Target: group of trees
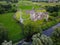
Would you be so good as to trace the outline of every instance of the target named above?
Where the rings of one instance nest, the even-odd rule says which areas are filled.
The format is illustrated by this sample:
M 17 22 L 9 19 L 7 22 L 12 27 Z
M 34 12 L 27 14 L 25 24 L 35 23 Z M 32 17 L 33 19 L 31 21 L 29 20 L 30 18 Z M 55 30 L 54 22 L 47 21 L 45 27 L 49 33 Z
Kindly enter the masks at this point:
M 53 33 L 52 33 L 51 37 L 48 37 L 45 35 L 40 34 L 40 33 L 33 35 L 32 39 L 33 39 L 32 45 L 60 45 L 60 27 L 56 27 Z
M 26 41 L 32 41 L 31 38 L 33 35 L 39 32 L 41 32 L 41 30 L 39 26 L 35 23 L 33 22 L 31 22 L 25 25 L 24 26 L 23 30 L 24 28 L 24 34 L 26 37 Z
M 53 20 L 45 23 L 45 24 L 40 25 L 39 23 L 38 25 L 36 21 L 36 23 L 34 22 L 30 22 L 23 26 L 23 32 L 26 38 L 26 41 L 31 41 L 31 37 L 35 34 L 39 33 L 40 31 L 40 33 L 45 30 L 51 27 L 52 26 L 53 26 L 60 22 L 60 18 Z
M 17 0 L 0 0 L 1 1 L 6 1 L 7 3 L 12 2 L 13 3 L 17 3 L 19 1 Z
M 8 40 L 8 32 L 5 27 L 1 24 L 0 25 L 0 45 L 1 45 L 1 43 L 5 40 L 9 41 Z
M 60 6 L 59 5 L 56 5 L 56 6 L 48 6 L 48 7 L 46 7 L 46 10 L 49 12 L 51 17 L 49 17 L 49 19 L 50 21 L 47 22 L 44 22 L 45 24 L 43 24 L 41 25 L 39 24 L 38 26 L 36 21 L 36 23 L 34 22 L 32 23 L 32 22 L 30 22 L 27 25 L 24 25 L 24 28 L 23 28 L 24 34 L 26 36 L 26 40 L 25 41 L 32 41 L 31 38 L 34 34 L 37 34 L 38 32 L 42 32 L 43 30 L 45 30 L 51 27 L 51 26 L 54 26 L 56 24 L 60 22 L 60 18 L 54 18 L 58 16 L 58 13 L 60 11 Z M 51 41 L 50 38 L 49 38 L 46 36 L 46 37 L 44 37 L 45 35 L 41 35 L 40 37 L 37 37 L 38 35 L 36 35 L 36 37 L 33 38 L 33 42 L 32 42 L 33 44 L 32 45 L 48 45 L 48 43 L 49 43 L 49 45 L 52 45 L 52 42 L 50 42 Z M 41 36 L 44 36 L 41 38 Z M 42 38 L 45 38 L 45 39 L 42 39 Z M 42 41 L 44 40 L 45 42 Z M 45 39 L 47 39 L 46 41 Z M 53 41 L 54 42 L 55 39 Z M 50 40 L 49 42 L 48 40 Z M 54 37 L 53 37 L 54 38 Z M 48 39 L 47 38 L 48 38 Z M 43 43 L 42 43 L 43 42 Z M 55 45 L 56 45 L 56 44 Z
M 17 11 L 17 7 L 15 3 L 19 2 L 17 1 L 19 0 L 0 0 L 1 4 L 0 2 L 0 14 L 2 14 L 8 12 L 16 12 Z M 5 2 L 5 3 L 4 4 L 4 2 Z
M 57 6 L 46 6 L 46 9 L 47 11 L 52 13 L 53 12 L 58 12 L 60 8 L 60 5 L 55 5 Z
M 32 45 L 53 45 L 52 39 L 49 37 L 43 34 L 38 33 L 38 34 L 33 35 L 32 40 L 33 38 Z
M 55 29 L 51 36 L 49 37 L 45 35 L 40 32 L 41 33 L 37 33 L 33 34 L 34 35 L 30 37 L 32 37 L 32 43 L 30 44 L 35 45 L 60 45 L 60 27 L 59 27 L 55 28 Z M 32 33 L 27 34 L 29 33 L 25 34 L 28 35 Z M 27 45 L 29 45 L 28 43 Z M 27 40 L 28 40 L 28 39 L 27 38 Z
M 55 29 L 51 36 L 49 37 L 45 35 L 40 32 L 41 33 L 36 33 L 31 36 L 30 39 L 31 37 L 32 39 L 32 45 L 60 45 L 60 27 L 59 27 L 55 28 Z M 33 32 L 30 32 L 31 30 L 28 32 L 27 30 L 28 33 L 25 35 L 29 35 Z M 28 41 L 29 39 L 29 38 L 27 39 Z M 30 29 L 29 27 L 28 29 Z
M 50 15 L 55 17 L 58 16 L 58 12 L 60 11 L 60 5 L 55 5 L 57 6 L 46 6 L 46 10 L 50 13 Z
M 56 45 L 60 45 L 60 27 L 56 27 L 58 28 L 55 28 L 54 32 L 53 32 L 51 37 L 53 41 L 53 44 Z
M 0 4 L 0 14 L 6 13 L 9 12 L 16 12 L 17 10 L 15 5 L 10 4 L 6 3 L 8 4 Z

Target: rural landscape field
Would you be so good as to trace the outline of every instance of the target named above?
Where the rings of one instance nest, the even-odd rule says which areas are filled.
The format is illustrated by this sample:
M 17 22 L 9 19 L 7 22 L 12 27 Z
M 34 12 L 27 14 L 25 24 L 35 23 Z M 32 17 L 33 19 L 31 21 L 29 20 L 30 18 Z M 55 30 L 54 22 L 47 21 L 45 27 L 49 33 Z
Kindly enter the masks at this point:
M 60 45 L 60 0 L 0 0 L 0 45 Z

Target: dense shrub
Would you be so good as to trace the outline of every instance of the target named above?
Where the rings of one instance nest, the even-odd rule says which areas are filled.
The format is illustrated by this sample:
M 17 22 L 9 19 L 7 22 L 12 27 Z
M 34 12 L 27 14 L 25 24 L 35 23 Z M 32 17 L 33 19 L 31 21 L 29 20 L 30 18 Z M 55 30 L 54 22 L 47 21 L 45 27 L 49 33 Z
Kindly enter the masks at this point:
M 46 6 L 46 10 L 49 12 L 53 12 L 54 10 L 52 6 Z
M 1 43 L 5 40 L 9 41 L 8 40 L 8 33 L 4 26 L 3 27 L 0 23 L 0 45 L 1 45 Z
M 38 25 L 37 24 L 33 22 L 34 23 L 31 22 L 26 25 L 24 25 L 24 33 L 26 37 L 29 37 L 29 40 L 31 38 L 33 34 L 46 30 L 51 27 L 55 25 L 60 22 L 60 18 L 54 20 L 44 23 L 46 24 Z
M 48 28 L 46 24 L 42 25 L 41 24 L 41 29 L 44 30 L 46 30 Z
M 50 16 L 58 17 L 56 16 L 58 16 L 58 12 L 53 12 L 49 14 L 51 15 Z
M 57 6 L 46 6 L 46 11 L 48 11 L 49 12 L 51 16 L 57 17 L 58 15 L 59 10 L 60 12 L 60 5 L 55 5 Z
M 16 6 L 12 6 L 12 4 L 7 4 L 9 3 L 5 4 L 0 4 L 0 14 L 6 13 L 9 12 L 16 12 L 17 11 Z
M 57 18 L 57 19 L 47 22 L 45 23 L 47 24 L 41 25 L 40 25 L 42 30 L 45 30 L 51 27 L 52 26 L 53 26 L 60 22 L 60 18 Z
M 0 0 L 1 1 L 6 1 L 7 3 L 12 2 L 13 3 L 17 3 L 19 1 L 17 0 Z
M 58 5 L 54 6 L 46 6 L 46 9 L 47 11 L 52 13 L 53 12 L 58 12 L 60 8 L 60 6 Z
M 26 40 L 29 41 L 30 41 L 31 38 L 33 34 L 35 34 L 39 32 L 41 32 L 41 30 L 39 26 L 37 25 L 35 24 L 37 23 L 32 22 L 34 23 L 30 22 L 32 23 L 28 23 L 28 24 L 24 26 L 24 33 L 27 38 Z M 29 39 L 30 40 L 28 40 L 28 39 Z
M 59 27 L 55 29 L 51 37 L 53 41 L 54 45 L 60 45 L 60 27 Z
M 52 39 L 49 37 L 48 37 L 45 35 L 39 33 L 34 35 L 33 35 L 32 39 L 33 39 L 32 45 L 53 45 Z
M 12 3 L 17 3 L 19 1 L 17 0 L 11 0 Z
M 49 17 L 49 21 L 51 21 L 55 20 L 55 17 L 51 16 Z

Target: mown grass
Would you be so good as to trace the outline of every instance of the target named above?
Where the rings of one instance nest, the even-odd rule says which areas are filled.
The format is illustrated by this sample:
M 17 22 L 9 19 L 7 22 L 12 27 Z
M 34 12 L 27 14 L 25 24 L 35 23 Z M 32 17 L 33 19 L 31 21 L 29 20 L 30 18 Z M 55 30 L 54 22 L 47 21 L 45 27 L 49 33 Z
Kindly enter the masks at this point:
M 51 6 L 60 5 L 59 1 L 58 3 L 54 3 L 42 2 L 34 2 L 34 4 L 45 6 Z
M 37 5 L 35 4 L 32 3 L 34 2 L 28 1 L 19 1 L 18 4 L 17 4 L 19 9 L 26 10 L 32 10 L 34 6 L 35 9 L 41 8 Z
M 0 14 L 0 23 L 1 23 L 6 27 L 8 31 L 8 35 L 9 39 L 13 41 L 14 42 L 19 40 L 23 38 L 21 25 L 18 24 L 13 18 L 14 13 L 8 13 L 4 14 Z
M 9 39 L 13 41 L 17 41 L 23 38 L 24 36 L 22 34 L 22 30 L 21 25 L 20 25 L 16 22 L 17 21 L 13 19 L 13 17 L 14 13 L 7 13 L 5 14 L 0 14 L 0 23 L 1 23 L 6 27 L 8 31 L 8 35 Z M 27 10 L 31 10 L 34 6 L 36 10 L 37 9 L 41 7 L 42 6 L 38 6 L 38 4 L 42 5 L 43 7 L 47 5 L 49 6 L 50 5 L 56 5 L 60 3 L 55 4 L 57 3 L 48 3 L 50 4 L 46 3 L 37 3 L 33 2 L 32 4 L 32 2 L 30 3 L 29 1 L 28 5 L 25 5 L 24 1 L 23 4 L 19 3 L 18 4 L 18 9 Z M 42 24 L 44 22 L 42 21 L 38 21 L 37 24 Z M 26 23 L 29 23 L 31 21 L 27 20 Z M 23 18 L 25 18 L 26 14 L 25 16 L 25 13 Z M 27 15 L 27 17 L 28 17 L 28 16 Z
M 44 7 L 43 8 L 46 6 L 52 6 L 59 5 L 60 3 L 51 3 L 41 2 L 37 2 L 25 1 L 19 1 L 18 4 L 17 4 L 19 9 L 28 10 L 30 10 L 34 7 L 36 9 Z

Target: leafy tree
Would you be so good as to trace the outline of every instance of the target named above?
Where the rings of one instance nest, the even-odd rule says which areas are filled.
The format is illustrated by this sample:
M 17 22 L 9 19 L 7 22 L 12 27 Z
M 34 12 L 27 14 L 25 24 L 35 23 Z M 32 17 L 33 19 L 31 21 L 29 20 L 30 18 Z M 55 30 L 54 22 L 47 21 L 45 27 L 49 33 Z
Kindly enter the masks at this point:
M 46 37 L 48 36 L 42 34 L 42 35 L 39 33 L 35 35 L 34 34 L 32 38 L 33 40 L 32 45 L 53 45 L 53 43 L 50 37 Z
M 40 38 L 40 34 L 39 33 L 34 35 L 33 34 L 32 41 L 33 39 L 32 45 L 43 45 L 43 43 L 42 43 Z
M 40 38 L 43 44 L 44 45 L 53 45 L 53 42 L 51 38 L 43 34 L 42 34 Z
M 58 16 L 58 12 L 54 12 L 49 14 L 52 16 L 57 17 Z
M 4 26 L 3 27 L 0 23 L 0 45 L 1 45 L 1 44 L 4 40 L 8 40 L 8 35 L 7 31 Z
M 9 3 L 5 4 L 0 4 L 0 14 L 6 13 L 9 12 L 16 12 L 17 10 L 17 9 L 16 5 L 8 4 Z
M 60 8 L 59 9 L 59 5 L 55 5 L 57 6 L 46 6 L 46 9 L 47 11 L 52 13 L 53 12 L 58 12 Z
M 1 1 L 6 1 L 7 3 L 12 2 L 13 3 L 17 3 L 19 1 L 17 0 L 0 0 Z
M 54 45 L 60 45 L 60 27 L 59 27 L 55 29 L 51 37 L 53 41 Z
M 28 42 L 30 39 L 31 40 L 32 35 L 37 33 L 40 32 L 41 32 L 41 30 L 39 26 L 35 23 L 33 22 L 31 22 L 26 25 L 24 25 L 24 33 L 27 38 Z M 29 40 L 28 40 L 28 39 L 29 39 Z

